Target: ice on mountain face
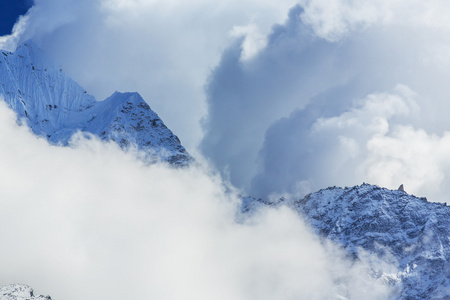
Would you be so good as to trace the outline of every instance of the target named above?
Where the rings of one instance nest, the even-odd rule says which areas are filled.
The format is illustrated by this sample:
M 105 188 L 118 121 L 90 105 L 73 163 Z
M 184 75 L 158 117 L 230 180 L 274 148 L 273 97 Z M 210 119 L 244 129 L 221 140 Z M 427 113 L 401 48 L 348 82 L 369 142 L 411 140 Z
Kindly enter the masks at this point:
M 444 204 L 428 202 L 425 198 L 418 198 L 399 190 L 390 190 L 367 184 L 350 188 L 327 188 L 311 194 L 298 201 L 287 202 L 283 200 L 277 205 L 286 204 L 298 211 L 320 236 L 330 240 L 341 246 L 352 256 L 357 259 L 362 252 L 368 252 L 397 265 L 399 270 L 396 276 L 401 285 L 397 299 L 450 299 L 450 208 Z M 252 213 L 260 206 L 268 205 L 260 200 L 247 198 L 242 208 L 243 212 Z
M 49 296 L 38 295 L 34 295 L 33 289 L 30 287 L 26 285 L 18 284 L 11 284 L 0 287 L 0 300 L 51 300 L 51 297 Z
M 29 41 L 17 47 L 16 53 L 1 51 L 0 58 L 0 94 L 8 104 L 30 127 L 36 134 L 47 138 L 51 143 L 67 145 L 75 132 L 82 132 L 95 135 L 106 141 L 112 140 L 118 143 L 124 149 L 135 146 L 144 153 L 145 160 L 152 162 L 159 160 L 166 161 L 174 165 L 187 165 L 192 159 L 181 144 L 179 140 L 164 124 L 155 112 L 151 110 L 149 106 L 138 93 L 115 93 L 104 101 L 98 101 L 64 73 L 61 69 L 51 63 L 33 42 Z

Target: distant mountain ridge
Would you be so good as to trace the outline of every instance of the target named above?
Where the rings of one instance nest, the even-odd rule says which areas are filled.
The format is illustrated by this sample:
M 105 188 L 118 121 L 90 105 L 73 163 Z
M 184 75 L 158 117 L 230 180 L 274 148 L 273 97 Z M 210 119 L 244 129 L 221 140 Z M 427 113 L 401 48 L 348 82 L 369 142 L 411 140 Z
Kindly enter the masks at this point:
M 0 299 L 3 300 L 51 300 L 51 296 L 35 295 L 34 296 L 34 292 L 32 288 L 26 285 L 20 284 L 8 284 L 10 285 L 1 286 L 0 289 Z
M 277 202 L 270 202 L 249 197 L 244 198 L 242 210 L 245 214 L 253 214 L 259 207 L 286 205 L 290 206 L 303 216 L 316 232 L 320 236 L 334 242 L 342 247 L 357 260 L 360 248 L 380 257 L 395 257 L 398 271 L 396 278 L 399 282 L 392 282 L 399 290 L 394 299 L 450 299 L 450 208 L 444 203 L 437 203 L 429 202 L 424 198 L 419 198 L 398 190 L 390 190 L 367 184 L 349 188 L 330 187 L 308 195 L 302 199 L 294 201 L 288 201 L 281 199 Z
M 25 119 L 27 123 L 35 134 L 46 137 L 51 143 L 67 145 L 73 134 L 79 131 L 93 134 L 104 140 L 112 140 L 116 142 L 124 149 L 134 145 L 146 154 L 145 159 L 151 162 L 159 160 L 166 161 L 174 165 L 187 165 L 192 159 L 175 135 L 167 128 L 159 117 L 142 98 L 138 93 L 122 93 L 116 92 L 104 101 L 98 101 L 45 57 L 44 53 L 31 41 L 27 41 L 19 46 L 15 52 L 0 51 L 0 94 L 6 102 L 20 117 Z

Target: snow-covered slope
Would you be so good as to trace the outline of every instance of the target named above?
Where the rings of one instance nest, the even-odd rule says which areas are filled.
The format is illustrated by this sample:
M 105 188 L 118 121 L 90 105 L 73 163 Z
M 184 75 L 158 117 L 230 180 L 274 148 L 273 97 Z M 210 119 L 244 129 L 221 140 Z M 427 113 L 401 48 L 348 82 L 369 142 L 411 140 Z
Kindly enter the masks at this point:
M 46 137 L 51 143 L 67 145 L 73 134 L 80 131 L 96 135 L 105 140 L 114 140 L 123 148 L 135 145 L 146 153 L 146 159 L 152 161 L 159 159 L 178 165 L 188 164 L 192 159 L 181 144 L 179 140 L 164 124 L 157 114 L 151 110 L 149 106 L 138 93 L 115 93 L 104 101 L 98 101 L 64 73 L 61 69 L 53 65 L 33 42 L 29 41 L 18 47 L 14 53 L 1 50 L 0 57 L 0 94 L 9 105 L 19 116 L 24 118 L 35 134 Z
M 26 285 L 18 284 L 11 284 L 0 287 L 0 300 L 51 300 L 51 296 L 35 295 L 34 296 L 34 292 L 32 288 Z
M 359 249 L 363 249 L 380 257 L 393 261 L 398 267 L 398 278 L 401 283 L 398 299 L 450 299 L 450 208 L 444 204 L 428 202 L 425 198 L 418 198 L 402 191 L 390 190 L 367 184 L 350 188 L 327 188 L 311 194 L 298 201 L 289 202 L 282 200 L 277 203 L 270 203 L 246 197 L 242 208 L 244 212 L 250 213 L 261 206 L 286 204 L 296 209 L 307 221 L 319 235 L 338 244 L 347 250 L 349 254 L 357 258 L 359 254 Z

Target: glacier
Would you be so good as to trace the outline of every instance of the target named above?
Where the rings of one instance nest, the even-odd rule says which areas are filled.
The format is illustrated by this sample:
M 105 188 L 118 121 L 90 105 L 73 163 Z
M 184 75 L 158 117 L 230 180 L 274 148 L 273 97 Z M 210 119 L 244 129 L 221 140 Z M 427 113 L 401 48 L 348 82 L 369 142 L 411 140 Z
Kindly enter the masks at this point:
M 352 259 L 358 260 L 360 255 L 365 251 L 370 253 L 396 266 L 398 272 L 390 283 L 397 291 L 394 299 L 450 299 L 450 208 L 444 203 L 429 202 L 426 198 L 410 195 L 400 190 L 390 190 L 366 183 L 359 186 L 342 188 L 336 187 L 330 187 L 308 195 L 298 200 L 289 200 L 282 198 L 277 201 L 270 202 L 250 197 L 244 197 L 241 210 L 244 215 L 253 215 L 262 207 L 274 207 L 286 205 L 298 212 L 322 239 L 332 241 L 344 249 Z
M 193 160 L 179 140 L 137 92 L 123 93 L 116 92 L 103 101 L 98 101 L 49 60 L 34 42 L 28 41 L 19 46 L 15 52 L 11 52 L 0 50 L 0 95 L 4 100 L 32 130 L 36 134 L 46 138 L 51 144 L 67 146 L 75 133 L 81 132 L 87 136 L 94 135 L 105 141 L 115 141 L 124 149 L 135 147 L 143 153 L 142 158 L 151 163 L 158 161 L 164 161 L 176 166 L 186 166 Z

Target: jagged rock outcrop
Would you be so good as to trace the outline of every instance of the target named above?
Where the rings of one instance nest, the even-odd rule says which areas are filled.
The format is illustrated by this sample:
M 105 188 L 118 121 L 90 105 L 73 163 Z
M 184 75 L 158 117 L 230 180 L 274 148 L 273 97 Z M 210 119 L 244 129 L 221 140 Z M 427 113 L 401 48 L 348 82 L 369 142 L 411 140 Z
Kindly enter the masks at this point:
M 0 287 L 0 300 L 51 300 L 51 296 L 35 295 L 34 296 L 34 292 L 32 288 L 26 285 L 20 284 L 11 284 Z
M 298 211 L 319 235 L 338 244 L 357 260 L 360 248 L 379 257 L 387 259 L 397 266 L 398 272 L 397 277 L 401 284 L 397 297 L 399 299 L 450 299 L 450 208 L 444 203 L 438 203 L 428 202 L 426 198 L 419 198 L 398 190 L 390 190 L 367 184 L 350 188 L 339 188 L 335 187 L 324 189 L 306 196 L 302 200 L 292 201 L 281 200 L 275 203 L 268 203 L 261 200 L 247 197 L 243 203 L 242 211 L 248 214 L 253 212 L 260 207 L 269 205 L 273 206 L 286 204 Z
M 175 135 L 165 126 L 163 122 L 138 93 L 115 93 L 104 101 L 98 101 L 69 77 L 62 70 L 51 63 L 33 42 L 29 41 L 18 47 L 15 52 L 0 51 L 0 94 L 6 102 L 27 124 L 38 135 L 46 137 L 53 144 L 67 145 L 73 134 L 80 131 L 98 136 L 102 139 L 116 141 L 123 149 L 134 145 L 146 154 L 145 159 L 151 162 L 158 160 L 166 161 L 174 165 L 187 165 L 192 159 Z

